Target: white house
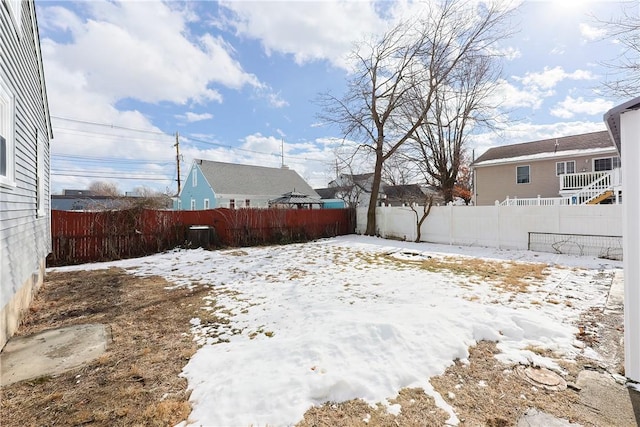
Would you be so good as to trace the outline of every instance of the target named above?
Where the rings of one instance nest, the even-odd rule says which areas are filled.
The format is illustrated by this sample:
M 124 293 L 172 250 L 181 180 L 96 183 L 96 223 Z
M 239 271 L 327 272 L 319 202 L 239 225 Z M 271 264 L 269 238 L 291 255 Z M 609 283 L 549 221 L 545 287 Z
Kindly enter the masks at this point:
M 623 168 L 623 174 L 622 179 L 625 185 L 623 219 L 623 251 L 624 285 L 625 289 L 624 300 L 624 307 L 625 325 L 624 329 L 625 355 L 625 376 L 640 383 L 640 265 L 638 261 L 640 257 L 640 184 L 640 170 L 635 163 L 640 157 L 640 96 L 612 109 L 603 116 L 613 140 L 622 158 Z
M 46 256 L 51 252 L 49 169 L 49 141 L 53 137 L 48 107 L 34 0 L 2 1 L 0 5 L 0 249 L 0 349 L 17 328 L 23 312 L 29 305 L 35 293 L 44 280 Z

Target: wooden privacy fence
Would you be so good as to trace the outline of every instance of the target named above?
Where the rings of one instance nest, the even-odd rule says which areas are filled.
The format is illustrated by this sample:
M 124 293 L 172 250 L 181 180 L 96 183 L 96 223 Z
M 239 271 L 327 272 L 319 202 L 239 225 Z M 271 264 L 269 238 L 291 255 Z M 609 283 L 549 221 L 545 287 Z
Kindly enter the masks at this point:
M 353 233 L 355 228 L 355 215 L 353 210 L 347 209 L 245 209 L 235 210 L 219 209 L 196 211 L 165 211 L 140 209 L 90 212 L 52 211 L 52 251 L 47 260 L 48 266 L 57 266 L 135 257 L 156 253 L 179 246 L 192 247 L 196 226 L 203 226 L 210 237 L 208 243 L 215 246 L 246 246 L 262 244 L 298 242 Z

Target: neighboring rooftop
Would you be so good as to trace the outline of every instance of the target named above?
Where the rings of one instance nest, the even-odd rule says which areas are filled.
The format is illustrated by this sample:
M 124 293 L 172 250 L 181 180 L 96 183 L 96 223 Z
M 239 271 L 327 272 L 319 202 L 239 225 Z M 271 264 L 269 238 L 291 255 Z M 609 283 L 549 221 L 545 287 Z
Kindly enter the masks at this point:
M 562 152 L 611 149 L 616 149 L 607 131 L 600 131 L 584 134 L 553 138 L 523 143 L 502 146 L 491 148 L 475 160 L 473 164 L 476 165 L 485 162 L 532 156 Z
M 315 198 L 319 198 L 316 192 L 307 184 L 305 180 L 293 170 L 286 168 L 275 168 L 218 162 L 206 160 L 195 159 L 206 179 L 216 193 L 223 194 L 269 195 L 278 197 L 286 193 L 294 191 Z

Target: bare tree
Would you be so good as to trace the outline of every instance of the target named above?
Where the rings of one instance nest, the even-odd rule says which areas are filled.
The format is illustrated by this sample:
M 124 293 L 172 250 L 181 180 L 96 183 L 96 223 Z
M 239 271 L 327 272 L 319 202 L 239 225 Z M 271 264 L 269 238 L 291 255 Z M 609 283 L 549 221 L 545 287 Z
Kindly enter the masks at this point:
M 453 202 L 459 172 L 464 163 L 467 141 L 471 132 L 480 128 L 493 128 L 494 114 L 498 107 L 494 102 L 495 98 L 493 94 L 501 71 L 495 57 L 487 54 L 468 56 L 459 62 L 459 67 L 450 74 L 446 82 L 434 89 L 430 110 L 425 121 L 416 131 L 409 144 L 414 160 L 428 182 L 436 186 L 443 195 L 445 203 Z M 422 108 L 423 100 L 416 100 L 420 104 L 417 108 Z
M 606 33 L 606 37 L 615 41 L 621 46 L 621 52 L 615 59 L 602 63 L 614 72 L 602 85 L 614 96 L 633 98 L 640 94 L 640 16 L 637 3 L 623 6 L 622 16 L 614 19 L 606 20 L 595 18 L 596 22 Z
M 92 181 L 88 189 L 95 195 L 106 196 L 118 197 L 122 195 L 118 188 L 117 184 L 111 182 L 101 181 Z
M 416 202 L 409 205 L 412 211 L 414 212 L 416 221 L 416 237 L 415 242 L 418 243 L 421 241 L 421 229 L 422 225 L 430 213 L 433 203 L 433 195 L 429 195 L 425 194 L 425 196 L 421 203 Z
M 347 93 L 341 98 L 326 93 L 321 99 L 324 107 L 321 119 L 340 126 L 345 138 L 353 138 L 359 142 L 358 150 L 365 150 L 374 154 L 374 178 L 367 215 L 366 235 L 375 235 L 377 230 L 375 213 L 384 164 L 415 132 L 424 122 L 432 108 L 436 91 L 441 85 L 447 84 L 450 75 L 470 56 L 480 56 L 488 54 L 489 48 L 504 36 L 503 26 L 510 11 L 496 3 L 477 3 L 461 0 L 445 0 L 439 3 L 426 2 L 424 15 L 409 22 L 402 22 L 383 34 L 379 39 L 360 44 L 353 52 L 356 67 L 348 85 Z

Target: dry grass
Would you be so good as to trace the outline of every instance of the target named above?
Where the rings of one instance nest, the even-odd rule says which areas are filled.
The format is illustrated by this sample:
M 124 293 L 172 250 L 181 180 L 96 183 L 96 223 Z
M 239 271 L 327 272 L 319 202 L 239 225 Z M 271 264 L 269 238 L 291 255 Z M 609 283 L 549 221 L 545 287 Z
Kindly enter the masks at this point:
M 206 285 L 196 285 L 191 288 L 165 289 L 168 284 L 161 278 L 138 278 L 118 269 L 49 274 L 18 334 L 25 335 L 56 327 L 88 323 L 104 323 L 111 327 L 113 341 L 104 355 L 84 366 L 57 376 L 46 376 L 3 387 L 0 403 L 1 426 L 89 425 L 110 426 L 170 426 L 188 418 L 190 411 L 186 381 L 178 375 L 196 349 L 189 330 L 189 319 L 199 317 L 205 325 L 217 325 L 224 331 L 229 329 L 225 308 L 217 305 L 216 296 Z M 494 343 L 482 342 L 470 349 L 469 365 L 457 361 L 440 376 L 431 379 L 431 384 L 455 410 L 463 426 L 512 426 L 526 410 L 532 407 L 587 426 L 595 424 L 590 409 L 580 404 L 578 392 L 569 389 L 556 393 L 535 389 L 512 372 L 512 367 L 501 364 L 494 356 L 498 350 Z M 443 425 L 448 417 L 422 389 L 404 389 L 389 403 L 402 405 L 398 416 L 389 414 L 382 404 L 372 407 L 360 399 L 339 403 L 330 402 L 308 409 L 298 427 L 323 426 L 420 426 Z M 508 292 L 520 292 L 545 276 L 544 265 L 451 258 L 405 261 L 384 255 L 365 255 L 365 262 L 384 264 L 396 268 L 417 268 L 469 277 L 469 282 L 486 283 Z M 595 327 L 604 321 L 591 312 L 581 319 L 578 337 L 588 344 L 597 344 L 600 331 Z M 577 362 L 557 362 L 568 371 L 566 379 L 572 383 L 584 365 L 591 362 L 579 358 Z M 544 348 L 530 347 L 530 351 L 549 357 L 557 356 Z M 274 335 L 273 331 L 258 328 L 253 334 Z M 211 303 L 208 310 L 201 309 L 205 295 Z
M 431 379 L 431 384 L 455 410 L 463 425 L 478 426 L 513 426 L 522 415 L 531 407 L 585 426 L 595 426 L 593 415 L 588 408 L 581 404 L 578 392 L 568 389 L 561 391 L 548 391 L 535 387 L 517 376 L 510 367 L 499 362 L 494 356 L 498 351 L 494 342 L 480 342 L 477 346 L 470 348 L 469 365 L 457 361 L 440 376 Z M 569 381 L 575 381 L 575 377 L 581 369 L 581 363 L 572 363 L 572 370 L 566 375 Z M 541 349 L 531 348 L 536 352 L 550 356 L 551 352 Z
M 374 407 L 359 399 L 354 399 L 346 402 L 338 403 L 328 402 L 321 406 L 312 408 L 306 412 L 302 421 L 296 425 L 300 427 L 341 426 L 345 427 L 366 426 L 395 427 L 400 426 L 443 426 L 449 415 L 441 409 L 436 407 L 433 398 L 425 394 L 424 390 L 416 388 L 406 388 L 401 390 L 396 398 L 390 400 L 390 404 L 400 404 L 402 409 L 397 416 L 389 413 L 381 403 Z
M 419 269 L 437 273 L 442 273 L 469 278 L 469 283 L 475 285 L 482 285 L 487 284 L 505 292 L 526 292 L 531 284 L 541 283 L 547 275 L 546 269 L 548 265 L 540 263 L 529 263 L 510 261 L 493 261 L 474 258 L 452 257 L 435 257 L 412 259 L 400 259 L 390 254 L 379 254 L 361 253 L 360 257 L 365 263 L 392 266 L 399 269 Z
M 186 381 L 178 376 L 184 366 L 196 349 L 189 331 L 189 319 L 198 314 L 203 297 L 210 291 L 206 287 L 166 290 L 167 283 L 161 278 L 137 278 L 117 269 L 49 274 L 17 335 L 26 335 L 50 328 L 87 323 L 102 323 L 110 326 L 113 340 L 104 355 L 86 365 L 59 375 L 29 380 L 3 387 L 0 414 L 3 426 L 86 425 L 125 426 L 162 426 L 173 425 L 187 418 L 191 410 L 186 389 Z

